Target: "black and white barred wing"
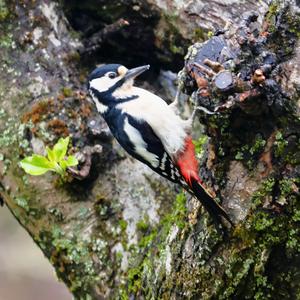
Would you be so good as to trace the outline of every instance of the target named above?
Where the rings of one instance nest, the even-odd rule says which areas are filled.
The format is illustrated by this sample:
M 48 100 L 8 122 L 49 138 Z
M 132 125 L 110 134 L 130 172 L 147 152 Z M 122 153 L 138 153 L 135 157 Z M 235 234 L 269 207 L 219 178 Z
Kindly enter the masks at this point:
M 185 183 L 178 169 L 174 164 L 171 158 L 165 149 L 161 141 L 154 132 L 150 125 L 145 121 L 141 121 L 127 115 L 124 120 L 124 135 L 117 138 L 120 143 L 127 151 L 130 154 L 137 159 L 146 164 L 155 171 L 162 176 L 168 179 L 173 182 L 181 184 L 185 184 Z

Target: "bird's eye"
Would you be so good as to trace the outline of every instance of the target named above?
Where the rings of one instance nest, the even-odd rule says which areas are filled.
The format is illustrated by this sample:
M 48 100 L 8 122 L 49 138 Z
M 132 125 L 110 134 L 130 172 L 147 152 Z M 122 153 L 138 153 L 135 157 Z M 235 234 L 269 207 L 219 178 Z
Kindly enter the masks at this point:
M 116 78 L 117 74 L 113 72 L 110 72 L 108 75 L 108 77 L 112 79 Z

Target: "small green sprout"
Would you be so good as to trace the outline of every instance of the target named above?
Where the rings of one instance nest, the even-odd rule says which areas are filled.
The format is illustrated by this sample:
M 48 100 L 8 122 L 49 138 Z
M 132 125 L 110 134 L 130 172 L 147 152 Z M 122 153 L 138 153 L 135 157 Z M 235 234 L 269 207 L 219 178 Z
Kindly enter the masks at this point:
M 63 179 L 66 175 L 66 171 L 67 167 L 75 166 L 78 165 L 78 160 L 72 155 L 66 156 L 70 138 L 68 137 L 66 138 L 60 138 L 56 144 L 54 145 L 53 150 L 46 146 L 47 156 L 48 157 L 35 154 L 31 155 L 33 156 L 25 157 L 20 163 L 20 165 L 24 170 L 27 173 L 35 176 L 42 175 L 49 171 L 57 172 Z

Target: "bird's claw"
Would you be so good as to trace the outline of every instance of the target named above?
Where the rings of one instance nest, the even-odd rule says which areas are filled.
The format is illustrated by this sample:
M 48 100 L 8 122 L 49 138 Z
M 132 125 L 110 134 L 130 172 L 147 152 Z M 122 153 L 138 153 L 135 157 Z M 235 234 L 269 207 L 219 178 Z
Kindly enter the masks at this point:
M 202 111 L 207 114 L 212 115 L 216 114 L 219 112 L 215 109 L 214 111 L 211 111 L 206 108 L 201 106 L 197 106 L 195 109 L 195 110 L 199 110 Z

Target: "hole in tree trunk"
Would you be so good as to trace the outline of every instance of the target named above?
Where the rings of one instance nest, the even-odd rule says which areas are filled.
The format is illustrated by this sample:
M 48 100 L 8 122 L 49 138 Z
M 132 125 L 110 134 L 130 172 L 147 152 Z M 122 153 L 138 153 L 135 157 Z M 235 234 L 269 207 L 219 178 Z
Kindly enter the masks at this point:
M 151 64 L 151 71 L 146 75 L 148 80 L 157 75 L 160 69 L 165 69 L 177 72 L 183 67 L 184 57 L 188 44 L 186 40 L 179 34 L 175 27 L 166 21 L 160 22 L 162 18 L 166 19 L 156 7 L 144 1 L 138 4 L 131 3 L 134 1 L 103 1 L 99 0 L 77 1 L 69 1 L 65 0 L 62 4 L 66 15 L 72 28 L 81 35 L 84 46 L 81 56 L 81 60 L 85 67 L 92 68 L 97 64 L 104 63 L 120 63 L 130 68 L 131 67 L 147 64 Z M 90 44 L 93 39 L 98 45 L 91 51 L 85 52 Z M 158 27 L 163 36 L 157 33 Z M 173 49 L 181 49 L 180 53 Z

